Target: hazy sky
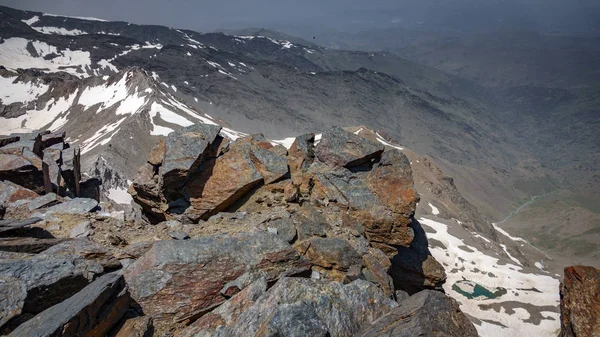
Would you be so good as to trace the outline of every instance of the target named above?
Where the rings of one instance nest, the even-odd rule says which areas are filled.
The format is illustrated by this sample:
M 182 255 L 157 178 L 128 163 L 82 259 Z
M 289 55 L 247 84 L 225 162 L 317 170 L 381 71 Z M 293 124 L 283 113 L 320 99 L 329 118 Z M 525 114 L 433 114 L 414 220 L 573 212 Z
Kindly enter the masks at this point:
M 390 23 L 411 25 L 418 24 L 430 24 L 435 26 L 470 27 L 483 28 L 487 23 L 494 24 L 505 21 L 509 25 L 541 26 L 560 29 L 566 25 L 578 26 L 582 29 L 599 24 L 600 0 L 330 0 L 221 0 L 217 1 L 189 0 L 10 0 L 0 0 L 0 4 L 16 8 L 58 14 L 80 16 L 93 16 L 110 20 L 118 20 L 144 24 L 156 24 L 200 30 L 210 30 L 220 28 L 238 28 L 250 26 L 319 25 L 328 29 L 367 29 Z

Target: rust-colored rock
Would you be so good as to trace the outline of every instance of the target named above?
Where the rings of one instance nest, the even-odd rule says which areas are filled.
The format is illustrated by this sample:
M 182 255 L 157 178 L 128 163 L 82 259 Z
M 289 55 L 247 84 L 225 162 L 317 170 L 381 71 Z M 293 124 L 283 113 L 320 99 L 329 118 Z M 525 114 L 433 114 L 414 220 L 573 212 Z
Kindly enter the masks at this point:
M 230 150 L 222 156 L 216 159 L 212 159 L 205 163 L 201 171 L 192 176 L 185 188 L 190 198 L 191 209 L 190 212 L 199 216 L 205 218 L 224 210 L 248 192 L 263 182 L 263 177 L 253 163 L 250 157 L 250 145 L 248 140 L 244 139 L 239 139 L 232 144 Z
M 559 337 L 596 337 L 600 336 L 600 270 L 589 266 L 572 266 L 564 269 L 564 279 L 560 287 L 561 329 Z
M 163 139 L 159 139 L 159 140 L 155 146 L 151 151 L 148 159 L 148 163 L 155 166 L 160 166 L 164 163 L 166 152 L 166 144 L 164 140 Z

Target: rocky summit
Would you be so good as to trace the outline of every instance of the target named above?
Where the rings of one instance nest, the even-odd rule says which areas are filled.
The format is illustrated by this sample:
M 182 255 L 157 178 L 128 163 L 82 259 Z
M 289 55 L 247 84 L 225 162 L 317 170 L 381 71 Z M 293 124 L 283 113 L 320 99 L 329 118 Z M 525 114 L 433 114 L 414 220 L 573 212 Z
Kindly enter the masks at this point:
M 79 151 L 65 143 L 65 134 L 32 134 L 5 140 L 0 152 L 7 157 L 3 165 L 2 199 L 5 209 L 0 225 L 0 286 L 2 311 L 0 331 L 7 336 L 122 336 L 127 335 L 152 336 L 355 336 L 414 335 L 477 336 L 474 327 L 453 301 L 440 291 L 445 279 L 444 269 L 429 253 L 427 245 L 414 237 L 422 230 L 413 218 L 419 195 L 414 189 L 409 160 L 398 150 L 337 127 L 320 134 L 298 136 L 288 149 L 273 143 L 260 134 L 236 138 L 223 135 L 220 125 L 196 124 L 183 128 L 158 141 L 128 190 L 139 210 L 126 217 L 115 211 L 87 186 L 94 177 L 83 178 L 79 170 Z M 434 317 L 438 325 L 429 324 Z
M 593 267 L 585 266 L 574 266 L 565 268 L 564 273 L 564 279 L 560 286 L 561 304 L 561 328 L 559 337 L 593 337 L 600 336 L 600 270 Z

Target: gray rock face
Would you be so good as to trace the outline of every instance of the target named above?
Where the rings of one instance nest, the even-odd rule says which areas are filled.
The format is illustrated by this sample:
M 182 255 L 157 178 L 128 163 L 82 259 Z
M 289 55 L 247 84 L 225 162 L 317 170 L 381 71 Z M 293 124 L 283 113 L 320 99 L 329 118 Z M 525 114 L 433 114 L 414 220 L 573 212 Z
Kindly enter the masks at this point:
M 204 157 L 211 151 L 211 146 L 219 136 L 221 127 L 217 125 L 201 124 L 195 124 L 170 133 L 166 142 L 166 154 L 162 169 L 163 183 L 168 186 L 172 184 L 176 185 L 180 185 L 187 176 L 189 171 L 197 169 L 203 162 L 206 158 Z
M 35 337 L 58 336 L 104 336 L 123 316 L 129 306 L 129 298 L 122 275 L 113 273 L 101 277 L 70 298 L 44 311 L 22 324 L 8 336 L 12 337 L 23 336 Z
M 188 234 L 182 231 L 172 231 L 167 234 L 172 238 L 176 240 L 185 240 L 190 238 Z
M 90 212 L 99 206 L 97 201 L 93 199 L 83 198 L 76 198 L 65 202 L 48 208 L 43 212 L 46 214 L 56 213 L 73 214 L 85 214 Z
M 132 265 L 126 271 L 124 276 L 131 290 L 132 297 L 141 307 L 145 314 L 164 319 L 172 318 L 179 322 L 189 320 L 226 300 L 221 293 L 231 296 L 260 275 L 264 275 L 271 282 L 283 276 L 295 274 L 306 271 L 311 267 L 308 261 L 300 256 L 289 244 L 272 234 L 265 232 L 253 232 L 227 236 L 215 236 L 192 240 L 178 241 L 164 241 L 158 242 Z M 225 285 L 239 278 L 246 281 L 227 287 Z
M 69 256 L 86 259 L 97 262 L 106 269 L 115 269 L 120 267 L 119 261 L 103 246 L 87 238 L 77 238 L 79 239 L 70 240 L 59 243 L 40 253 L 40 255 L 50 256 L 48 257 Z
M 316 148 L 315 153 L 316 157 L 322 162 L 332 166 L 336 166 L 349 168 L 370 162 L 371 160 L 380 156 L 384 150 L 384 146 L 348 132 L 339 127 L 335 127 L 325 132 L 324 132 L 320 141 Z
M 253 297 L 246 293 L 240 293 L 230 300 L 231 304 L 219 309 L 197 321 L 181 333 L 180 337 L 201 336 L 331 336 L 352 336 L 364 327 L 368 326 L 372 321 L 390 311 L 397 303 L 389 299 L 374 285 L 366 281 L 358 280 L 346 285 L 340 283 L 300 278 L 282 278 L 270 290 L 258 297 L 255 290 Z M 238 295 L 244 300 L 237 300 Z
M 362 337 L 395 336 L 403 337 L 424 336 L 473 337 L 478 336 L 476 329 L 466 316 L 459 309 L 458 303 L 453 299 L 438 291 L 424 290 L 402 301 L 399 306 L 391 310 L 389 313 L 373 322 L 370 327 L 366 328 L 356 335 Z
M 0 277 L 4 283 L 0 288 L 0 298 L 13 299 L 2 302 L 4 315 L 0 320 L 5 322 L 23 313 L 36 314 L 68 298 L 86 286 L 95 275 L 103 271 L 102 266 L 95 262 L 71 256 L 63 256 L 59 257 L 40 255 L 32 257 L 28 254 L 14 254 L 0 260 Z M 23 297 L 23 291 L 25 291 L 25 297 Z

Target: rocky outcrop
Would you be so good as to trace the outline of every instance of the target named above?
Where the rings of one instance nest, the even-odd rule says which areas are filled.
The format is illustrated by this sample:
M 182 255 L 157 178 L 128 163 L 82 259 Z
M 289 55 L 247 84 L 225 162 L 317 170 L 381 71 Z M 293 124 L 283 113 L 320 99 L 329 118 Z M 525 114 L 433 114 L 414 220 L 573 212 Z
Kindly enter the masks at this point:
M 564 279 L 560 286 L 561 331 L 559 337 L 595 337 L 600 336 L 600 270 L 589 266 L 572 266 L 564 269 Z
M 400 302 L 398 307 L 394 308 L 388 313 L 375 321 L 368 327 L 355 335 L 362 337 L 395 336 L 409 337 L 414 336 L 435 336 L 458 337 L 478 337 L 477 331 L 466 315 L 461 312 L 457 302 L 440 292 L 428 290 L 425 290 Z
M 170 323 L 192 321 L 224 302 L 227 298 L 243 289 L 252 281 L 263 275 L 270 283 L 283 276 L 299 274 L 308 270 L 311 265 L 303 258 L 286 242 L 271 233 L 256 232 L 227 236 L 215 236 L 183 241 L 162 241 L 157 243 L 125 271 L 125 278 L 131 289 L 132 298 L 138 303 L 145 314 Z
M 327 131 L 316 145 L 314 134 L 298 137 L 289 151 L 266 140 L 262 135 L 243 136 L 233 141 L 222 135 L 220 126 L 194 125 L 175 132 L 157 144 L 128 190 L 145 217 L 131 219 L 108 211 L 106 202 L 74 195 L 86 193 L 88 182 L 75 177 L 79 166 L 78 151 L 65 161 L 64 135 L 41 135 L 27 145 L 57 165 L 42 172 L 58 171 L 60 177 L 50 182 L 46 179 L 40 193 L 9 181 L 1 182 L 0 195 L 7 208 L 4 215 L 10 219 L 0 222 L 0 290 L 7 300 L 3 300 L 2 333 L 42 335 L 193 336 L 303 335 L 342 336 L 367 331 L 375 320 L 389 313 L 399 304 L 393 299 L 404 290 L 411 294 L 427 288 L 439 289 L 445 272 L 428 253 L 426 238 L 413 217 L 418 195 L 413 189 L 410 165 L 402 153 L 339 128 Z M 122 188 L 121 179 L 112 175 L 109 163 L 99 157 L 94 170 L 113 188 Z M 122 277 L 105 275 L 90 284 L 97 276 L 123 268 Z M 443 316 L 446 309 L 441 304 L 433 309 Z M 23 151 L 17 141 L 6 145 Z

